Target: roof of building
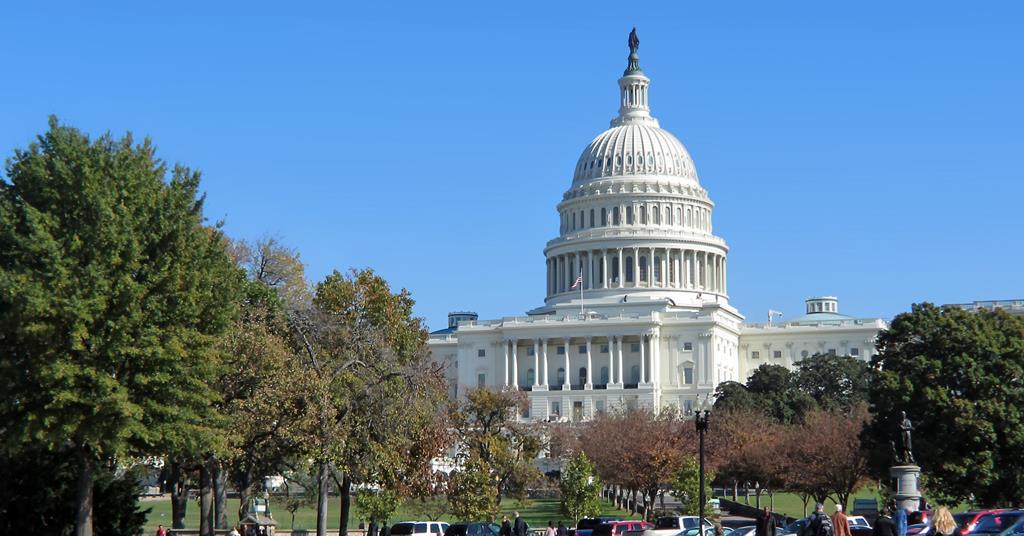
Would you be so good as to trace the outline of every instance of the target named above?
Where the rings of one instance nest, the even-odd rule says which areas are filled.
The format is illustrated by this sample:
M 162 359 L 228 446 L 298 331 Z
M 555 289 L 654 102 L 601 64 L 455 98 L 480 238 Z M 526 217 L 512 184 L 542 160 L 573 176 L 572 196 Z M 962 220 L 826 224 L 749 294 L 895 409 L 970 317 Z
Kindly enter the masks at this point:
M 830 312 L 814 312 L 782 322 L 785 324 L 815 324 L 825 322 L 838 322 L 852 320 L 856 317 Z

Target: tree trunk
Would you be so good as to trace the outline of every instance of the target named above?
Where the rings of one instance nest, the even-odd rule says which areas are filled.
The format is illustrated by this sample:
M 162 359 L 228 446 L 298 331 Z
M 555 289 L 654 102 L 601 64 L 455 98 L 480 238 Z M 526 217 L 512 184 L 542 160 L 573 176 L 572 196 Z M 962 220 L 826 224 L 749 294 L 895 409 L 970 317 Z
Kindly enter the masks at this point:
M 348 536 L 347 526 L 349 521 L 351 510 L 351 490 L 352 482 L 348 472 L 343 474 L 340 490 L 340 503 L 339 536 Z
M 213 483 L 214 489 L 214 501 L 215 521 L 214 526 L 218 529 L 228 529 L 227 514 L 227 503 L 226 472 L 219 460 L 214 467 Z
M 82 446 L 77 449 L 79 468 L 79 476 L 77 486 L 76 515 L 76 536 L 92 536 L 93 532 L 93 461 L 90 453 L 86 447 Z
M 213 483 L 213 462 L 207 459 L 200 467 L 200 509 L 199 532 L 199 536 L 214 536 L 213 519 L 214 496 Z
M 738 492 L 738 480 L 734 479 L 734 483 L 733 490 L 732 498 L 733 502 L 737 502 Z
M 180 462 L 172 462 L 171 479 L 173 480 L 172 489 L 172 529 L 185 529 L 185 520 L 188 502 L 188 492 L 187 479 L 182 470 Z
M 242 487 L 239 491 L 240 500 L 237 515 L 239 522 L 243 518 L 249 501 L 253 493 L 253 488 L 252 479 L 247 473 L 242 477 L 245 481 L 238 484 Z
M 321 461 L 318 472 L 318 490 L 317 513 L 317 536 L 326 536 L 327 525 L 328 495 L 329 490 L 328 483 L 329 476 L 328 465 L 327 461 Z

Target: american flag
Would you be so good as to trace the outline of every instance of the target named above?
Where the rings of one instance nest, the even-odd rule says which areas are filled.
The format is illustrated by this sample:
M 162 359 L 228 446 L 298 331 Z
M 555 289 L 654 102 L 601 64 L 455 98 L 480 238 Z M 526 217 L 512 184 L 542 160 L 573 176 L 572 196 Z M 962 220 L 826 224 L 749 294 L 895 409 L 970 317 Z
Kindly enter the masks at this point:
M 576 279 L 575 281 L 571 287 L 571 289 L 575 289 L 576 288 L 582 284 L 583 280 L 582 274 L 580 274 Z

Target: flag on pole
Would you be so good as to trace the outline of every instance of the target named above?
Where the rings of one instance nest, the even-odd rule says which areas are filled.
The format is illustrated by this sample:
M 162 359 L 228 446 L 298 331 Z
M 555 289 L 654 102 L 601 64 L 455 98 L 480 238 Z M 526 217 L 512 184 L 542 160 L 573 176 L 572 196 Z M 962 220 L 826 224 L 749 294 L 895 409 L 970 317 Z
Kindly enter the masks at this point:
M 581 285 L 583 281 L 582 272 L 576 279 L 570 289 L 574 289 Z

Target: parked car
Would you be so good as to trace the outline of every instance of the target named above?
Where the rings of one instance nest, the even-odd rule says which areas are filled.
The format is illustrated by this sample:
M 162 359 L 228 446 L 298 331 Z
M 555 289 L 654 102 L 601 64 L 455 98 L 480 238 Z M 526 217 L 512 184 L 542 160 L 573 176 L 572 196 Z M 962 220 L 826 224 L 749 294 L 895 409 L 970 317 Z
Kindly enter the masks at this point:
M 985 509 L 983 510 L 954 514 L 954 519 L 956 522 L 961 536 L 966 536 L 975 530 L 976 525 L 980 518 L 988 514 L 994 514 L 1008 511 L 1008 509 Z
M 578 521 L 575 532 L 575 536 L 592 536 L 593 530 L 603 524 L 619 521 L 619 518 L 603 516 L 605 517 L 589 518 L 583 518 Z
M 851 536 L 871 536 L 873 533 L 873 529 L 864 516 L 848 516 L 848 523 L 850 530 Z
M 617 520 L 603 523 L 592 529 L 592 536 L 620 536 L 627 531 L 644 531 L 652 525 L 643 521 L 621 521 Z
M 498 536 L 500 529 L 499 525 L 492 523 L 478 522 L 480 523 L 454 523 L 448 526 L 444 533 L 444 536 Z M 392 536 L 396 534 L 392 531 Z
M 391 529 L 392 536 L 421 536 L 434 535 L 438 536 L 445 535 L 449 527 L 448 523 L 432 521 L 407 521 L 394 524 Z
M 677 535 L 686 536 L 681 533 L 689 529 L 696 529 L 698 522 L 698 516 L 664 516 L 657 519 L 653 530 L 648 533 L 654 536 L 675 536 Z M 705 527 L 714 527 L 705 517 L 704 522 Z M 694 530 L 695 535 L 698 531 Z
M 807 522 L 807 518 L 802 518 L 796 520 L 782 528 L 781 533 L 784 536 L 796 535 L 798 536 L 802 533 L 805 526 Z
M 996 535 L 1015 525 L 1024 515 L 1024 511 L 1016 510 L 1005 510 L 1007 511 L 985 514 L 979 518 L 971 535 Z
M 745 526 L 737 527 L 732 531 L 731 536 L 754 536 L 756 529 L 756 525 L 747 525 Z
M 907 525 L 907 536 L 928 536 L 931 531 L 931 525 L 924 523 L 918 523 L 914 524 Z

